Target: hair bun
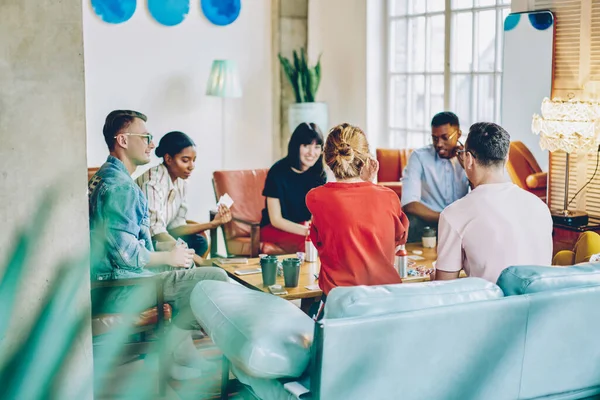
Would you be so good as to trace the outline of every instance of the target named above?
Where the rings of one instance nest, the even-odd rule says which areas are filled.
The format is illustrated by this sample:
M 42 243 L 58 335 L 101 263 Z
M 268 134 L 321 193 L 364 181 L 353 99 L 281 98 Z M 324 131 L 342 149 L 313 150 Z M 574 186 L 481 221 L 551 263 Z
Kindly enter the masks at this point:
M 160 146 L 156 147 L 155 152 L 156 156 L 160 158 L 164 157 L 165 153 L 163 147 L 159 145 Z
M 354 151 L 352 147 L 347 143 L 345 142 L 341 142 L 337 149 L 338 156 L 344 160 L 348 162 L 352 162 L 354 158 Z

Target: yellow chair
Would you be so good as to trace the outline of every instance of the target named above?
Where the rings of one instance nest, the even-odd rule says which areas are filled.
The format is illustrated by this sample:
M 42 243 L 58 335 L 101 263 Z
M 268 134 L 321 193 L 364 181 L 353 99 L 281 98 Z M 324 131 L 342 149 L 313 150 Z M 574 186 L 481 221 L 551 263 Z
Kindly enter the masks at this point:
M 600 253 L 600 235 L 594 232 L 588 231 L 580 234 L 575 245 L 573 250 L 563 250 L 558 252 L 554 257 L 552 261 L 552 265 L 565 266 L 569 266 L 585 262 L 589 262 L 591 256 Z

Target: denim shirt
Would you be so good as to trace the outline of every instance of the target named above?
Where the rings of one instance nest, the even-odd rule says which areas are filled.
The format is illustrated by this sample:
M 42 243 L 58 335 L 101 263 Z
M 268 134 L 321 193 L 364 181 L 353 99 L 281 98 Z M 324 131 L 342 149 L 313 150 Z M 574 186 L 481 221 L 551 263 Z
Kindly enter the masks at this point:
M 456 158 L 446 159 L 438 156 L 432 144 L 412 152 L 402 177 L 402 195 L 401 202 L 403 206 L 412 202 L 421 202 L 433 211 L 440 212 L 455 201 L 465 196 L 469 190 L 469 183 L 464 170 Z
M 149 261 L 153 247 L 150 234 L 147 202 L 141 190 L 133 180 L 125 166 L 119 159 L 109 155 L 107 160 L 88 183 L 91 254 L 91 278 L 97 280 L 131 278 L 154 275 L 144 268 Z

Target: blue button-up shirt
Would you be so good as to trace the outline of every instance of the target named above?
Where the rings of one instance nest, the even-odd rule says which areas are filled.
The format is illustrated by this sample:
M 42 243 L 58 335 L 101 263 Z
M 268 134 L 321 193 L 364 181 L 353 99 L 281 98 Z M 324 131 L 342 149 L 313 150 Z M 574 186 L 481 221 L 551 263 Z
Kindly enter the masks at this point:
M 91 247 L 91 261 L 92 267 L 91 278 L 98 280 L 129 278 L 152 275 L 153 273 L 144 268 L 150 260 L 150 253 L 153 249 L 149 228 L 149 222 L 147 201 L 139 187 L 133 180 L 125 166 L 119 159 L 109 155 L 107 160 L 88 183 L 90 235 Z
M 469 189 L 469 183 L 463 168 L 459 163 L 456 157 L 449 159 L 439 157 L 433 146 L 429 145 L 412 152 L 402 178 L 402 193 L 401 202 L 403 206 L 413 202 L 420 202 L 435 212 L 440 212 L 453 202 L 465 196 Z

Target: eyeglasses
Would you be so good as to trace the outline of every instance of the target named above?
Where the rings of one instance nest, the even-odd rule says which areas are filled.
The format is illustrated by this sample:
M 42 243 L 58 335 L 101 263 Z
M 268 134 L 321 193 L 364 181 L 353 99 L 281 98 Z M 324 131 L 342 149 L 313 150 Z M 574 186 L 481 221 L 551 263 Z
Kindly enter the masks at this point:
M 125 132 L 127 133 L 122 133 L 123 135 L 132 136 L 139 136 L 145 138 L 148 145 L 152 142 L 153 138 L 153 135 L 149 133 L 142 134 L 134 133 L 129 133 Z M 114 138 L 117 138 L 117 136 L 114 136 Z
M 476 157 L 471 151 L 465 149 L 463 144 L 459 141 L 457 141 L 458 146 L 463 148 L 456 151 L 457 158 L 458 157 L 462 159 L 464 157 L 465 153 L 469 152 L 472 156 L 473 158 L 477 158 Z
M 450 140 L 459 133 L 462 133 L 461 130 L 457 129 L 446 138 L 444 139 L 440 137 L 437 137 L 432 135 L 431 138 L 433 143 L 435 144 L 442 140 L 445 142 L 449 141 Z

